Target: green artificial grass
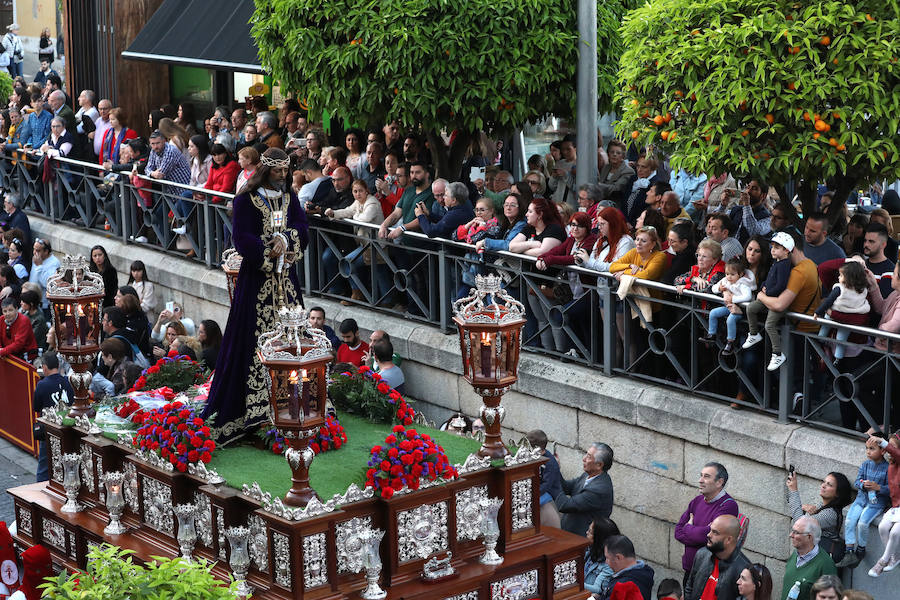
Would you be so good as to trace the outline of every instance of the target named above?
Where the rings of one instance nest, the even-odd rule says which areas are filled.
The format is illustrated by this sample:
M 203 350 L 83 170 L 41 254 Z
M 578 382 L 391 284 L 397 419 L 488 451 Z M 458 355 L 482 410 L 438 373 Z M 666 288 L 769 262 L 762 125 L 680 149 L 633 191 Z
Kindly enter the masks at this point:
M 370 451 L 373 446 L 384 442 L 384 438 L 391 432 L 391 425 L 376 423 L 348 414 L 339 414 L 338 418 L 345 429 L 349 441 L 339 449 L 322 453 L 316 456 L 310 468 L 310 484 L 324 501 L 336 494 L 343 494 L 352 482 L 363 487 Z M 248 444 L 216 449 L 209 467 L 220 474 L 231 487 L 241 489 L 243 485 L 258 482 L 263 491 L 271 493 L 274 498 L 284 496 L 291 484 L 291 471 L 284 457 Z M 411 425 L 416 431 L 430 435 L 443 448 L 452 464 L 464 462 L 468 455 L 478 451 L 481 445 L 478 441 L 422 426 Z

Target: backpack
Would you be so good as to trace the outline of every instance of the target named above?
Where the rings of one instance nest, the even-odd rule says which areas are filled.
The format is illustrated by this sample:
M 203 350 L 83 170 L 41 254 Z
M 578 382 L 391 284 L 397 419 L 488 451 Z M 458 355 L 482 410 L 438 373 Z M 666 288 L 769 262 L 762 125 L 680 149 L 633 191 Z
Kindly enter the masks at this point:
M 134 363 L 143 369 L 147 369 L 150 365 L 149 360 L 143 354 L 138 347 L 138 346 L 125 337 L 119 334 L 111 336 L 121 340 L 127 344 L 130 349 L 131 349 Z

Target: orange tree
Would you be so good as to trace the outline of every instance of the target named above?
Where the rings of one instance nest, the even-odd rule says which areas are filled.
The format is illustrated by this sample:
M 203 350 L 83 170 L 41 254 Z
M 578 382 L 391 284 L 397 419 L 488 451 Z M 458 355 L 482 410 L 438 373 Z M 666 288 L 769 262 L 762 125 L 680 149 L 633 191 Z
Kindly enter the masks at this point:
M 256 0 L 256 11 L 252 19 L 252 34 L 257 42 L 261 63 L 285 89 L 297 90 L 308 105 L 333 111 L 362 126 L 379 126 L 394 118 L 409 127 L 419 127 L 428 137 L 438 172 L 455 177 L 472 135 L 481 130 L 503 132 L 550 113 L 565 117 L 574 113 L 577 55 L 576 0 L 333 0 Z M 598 1 L 598 109 L 612 108 L 619 57 L 623 50 L 618 31 L 623 14 L 638 0 Z M 447 149 L 437 132 L 457 130 L 454 146 Z
M 900 178 L 900 153 L 898 149 L 898 120 L 900 116 L 900 66 L 898 62 L 900 31 L 897 0 L 816 1 L 756 0 L 654 0 L 627 15 L 622 29 L 625 46 L 619 77 L 623 116 L 616 129 L 623 138 L 654 145 L 671 155 L 673 165 L 695 173 L 728 173 L 763 177 L 783 193 L 786 182 L 794 180 L 806 214 L 814 209 L 816 183 L 830 178 L 837 186 L 837 199 L 843 201 L 854 186 L 876 177 Z M 831 204 L 836 214 L 842 202 Z

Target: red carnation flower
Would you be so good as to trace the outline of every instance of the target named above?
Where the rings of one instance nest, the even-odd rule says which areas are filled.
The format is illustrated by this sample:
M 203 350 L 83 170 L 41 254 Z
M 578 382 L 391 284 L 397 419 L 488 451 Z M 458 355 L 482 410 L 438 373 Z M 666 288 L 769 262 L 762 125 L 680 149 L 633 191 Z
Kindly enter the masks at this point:
M 396 458 L 399 454 L 399 449 L 395 447 L 391 447 L 388 452 L 388 456 L 391 458 Z
M 400 491 L 403 487 L 403 482 L 400 478 L 396 478 L 391 481 L 391 487 L 396 490 Z
M 397 439 L 395 435 L 390 435 L 385 438 L 385 442 L 388 444 L 392 444 L 396 443 Z
M 377 454 L 381 452 L 382 451 L 382 447 L 377 445 L 372 448 L 372 454 Z
M 386 488 L 382 489 L 382 497 L 386 499 L 390 498 L 394 495 L 394 490 L 391 486 Z
M 387 394 L 390 390 L 390 386 L 388 386 L 385 382 L 381 382 L 376 385 L 378 391 L 383 394 Z
M 200 427 L 204 426 L 204 421 L 202 418 L 196 417 L 193 420 L 193 425 L 196 427 Z
M 393 426 L 392 430 L 394 433 L 398 433 L 404 431 L 404 427 L 401 425 L 397 425 Z
M 176 465 L 177 470 L 181 472 L 185 472 L 187 469 L 187 465 L 181 462 L 178 462 Z
M 389 471 L 391 467 L 391 463 L 390 462 L 385 460 L 381 462 L 380 466 L 382 471 Z
M 190 439 L 191 445 L 195 447 L 196 448 L 202 447 L 203 445 L 203 440 L 199 437 L 195 436 Z
M 413 456 L 409 454 L 406 454 L 402 456 L 401 455 L 400 459 L 403 464 L 408 465 L 412 464 L 414 460 Z
M 211 454 L 208 452 L 203 452 L 200 457 L 200 460 L 204 463 L 209 463 L 211 460 Z
M 199 454 L 196 450 L 192 450 L 188 452 L 188 461 L 192 463 L 196 463 L 199 458 Z
M 403 451 L 408 451 L 412 449 L 413 445 L 409 440 L 403 440 L 399 445 L 400 449 L 405 450 Z

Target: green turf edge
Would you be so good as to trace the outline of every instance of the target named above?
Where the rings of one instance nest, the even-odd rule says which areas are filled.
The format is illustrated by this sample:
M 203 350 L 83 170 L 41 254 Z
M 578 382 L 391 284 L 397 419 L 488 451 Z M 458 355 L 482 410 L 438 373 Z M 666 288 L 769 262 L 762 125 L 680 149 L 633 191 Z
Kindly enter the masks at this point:
M 391 425 L 370 422 L 350 414 L 339 414 L 338 418 L 347 432 L 348 442 L 342 448 L 317 455 L 310 468 L 310 484 L 325 501 L 335 494 L 343 494 L 352 482 L 363 487 L 369 454 L 372 446 L 383 443 L 384 439 L 391 431 Z M 245 444 L 221 448 L 216 450 L 208 467 L 218 472 L 230 486 L 240 490 L 244 484 L 258 483 L 263 491 L 271 493 L 273 497 L 282 497 L 291 486 L 291 471 L 283 455 L 277 455 Z M 462 437 L 423 426 L 413 425 L 412 429 L 430 435 L 445 451 L 451 463 L 461 463 L 481 446 L 480 441 Z

